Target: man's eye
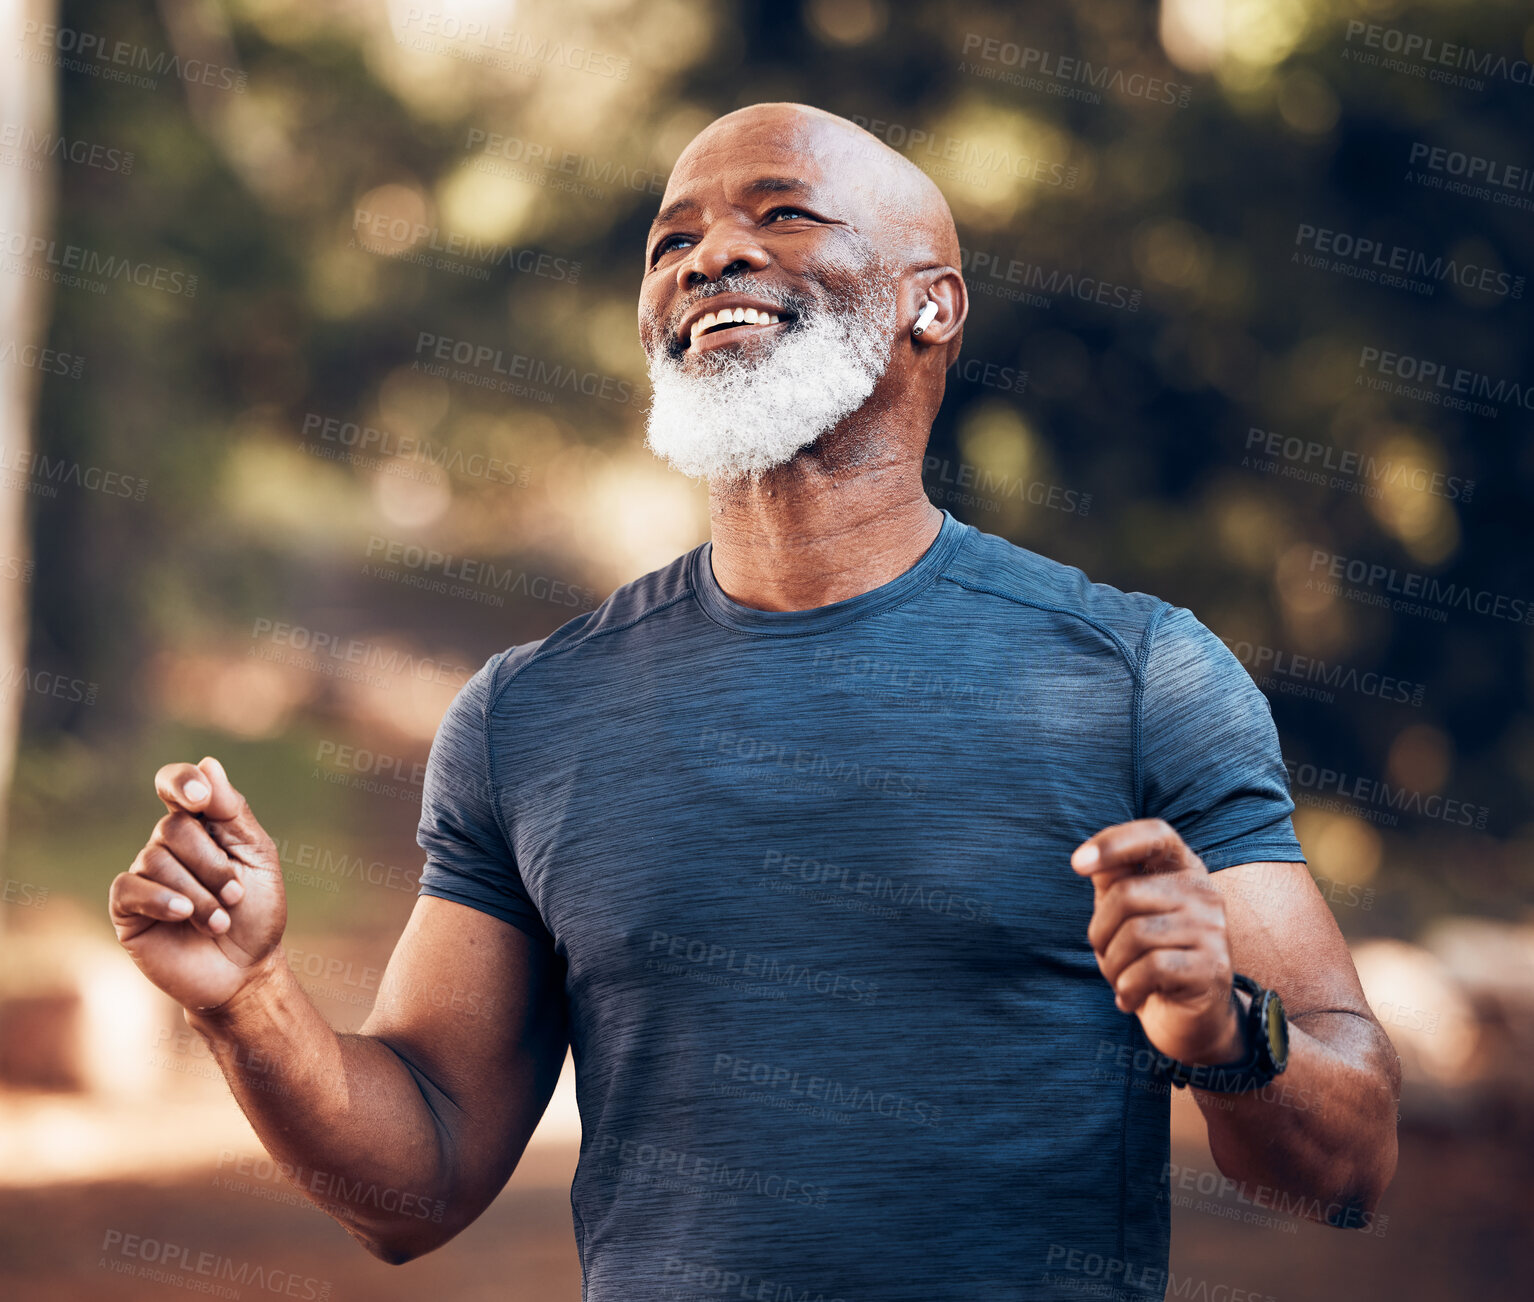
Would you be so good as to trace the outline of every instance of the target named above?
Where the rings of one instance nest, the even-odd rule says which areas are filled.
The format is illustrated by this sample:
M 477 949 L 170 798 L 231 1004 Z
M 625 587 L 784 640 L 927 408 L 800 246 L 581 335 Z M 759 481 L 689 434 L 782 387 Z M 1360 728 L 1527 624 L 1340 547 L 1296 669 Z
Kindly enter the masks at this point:
M 690 242 L 690 237 L 678 233 L 667 237 L 658 243 L 654 250 L 652 261 L 657 259 L 665 253 L 670 251 L 674 248 L 681 247 L 678 241 Z
M 804 210 L 792 207 L 779 207 L 771 211 L 766 218 L 769 223 L 774 221 L 780 217 L 786 217 L 790 219 L 801 218 L 809 219 L 812 215 Z

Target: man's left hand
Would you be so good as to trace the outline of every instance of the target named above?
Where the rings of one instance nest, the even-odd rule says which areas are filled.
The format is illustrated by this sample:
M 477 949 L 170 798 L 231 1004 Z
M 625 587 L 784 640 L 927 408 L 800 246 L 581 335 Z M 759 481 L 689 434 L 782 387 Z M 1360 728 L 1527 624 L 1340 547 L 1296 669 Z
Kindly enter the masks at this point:
M 1224 1064 L 1241 1058 L 1245 1046 L 1232 994 L 1232 964 L 1227 941 L 1225 908 L 1220 892 L 1212 888 L 1208 870 L 1172 827 L 1162 819 L 1144 819 L 1107 827 L 1078 846 L 1071 856 L 1072 869 L 1093 880 L 1096 901 L 1088 935 L 1102 973 L 1114 989 L 1119 1010 L 1137 1014 L 1147 1039 L 1161 1054 L 1189 1064 Z

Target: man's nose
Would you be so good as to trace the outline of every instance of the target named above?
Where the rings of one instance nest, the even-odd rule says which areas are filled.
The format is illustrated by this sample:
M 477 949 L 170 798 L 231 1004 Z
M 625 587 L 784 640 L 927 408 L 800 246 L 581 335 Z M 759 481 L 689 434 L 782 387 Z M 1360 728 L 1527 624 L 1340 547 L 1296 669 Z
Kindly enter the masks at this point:
M 726 225 L 716 224 L 678 265 L 678 284 L 683 290 L 732 275 L 764 270 L 771 260 L 765 250 L 749 231 L 734 223 Z

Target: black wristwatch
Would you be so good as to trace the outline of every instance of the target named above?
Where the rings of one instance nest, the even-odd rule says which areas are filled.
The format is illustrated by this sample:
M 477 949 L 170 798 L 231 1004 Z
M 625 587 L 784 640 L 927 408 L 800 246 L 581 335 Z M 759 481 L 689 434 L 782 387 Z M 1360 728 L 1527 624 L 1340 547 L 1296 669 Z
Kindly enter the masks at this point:
M 1218 1065 L 1192 1065 L 1164 1057 L 1158 1059 L 1158 1069 L 1179 1088 L 1190 1085 L 1203 1090 L 1222 1093 L 1246 1092 L 1266 1085 L 1286 1069 L 1288 1056 L 1288 1026 L 1281 999 L 1275 991 L 1264 989 L 1248 976 L 1238 973 L 1233 976 L 1232 999 L 1236 1004 L 1245 1043 L 1243 1058 L 1231 1063 Z M 1236 993 L 1239 989 L 1251 995 L 1251 1004 L 1243 1013 Z

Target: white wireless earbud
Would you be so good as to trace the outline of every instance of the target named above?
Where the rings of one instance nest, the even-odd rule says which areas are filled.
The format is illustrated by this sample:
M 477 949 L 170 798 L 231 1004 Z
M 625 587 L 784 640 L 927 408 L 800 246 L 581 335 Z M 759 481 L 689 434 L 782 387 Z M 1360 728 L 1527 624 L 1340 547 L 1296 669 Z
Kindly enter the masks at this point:
M 929 299 L 922 308 L 912 330 L 913 336 L 920 337 L 939 311 L 939 305 Z

